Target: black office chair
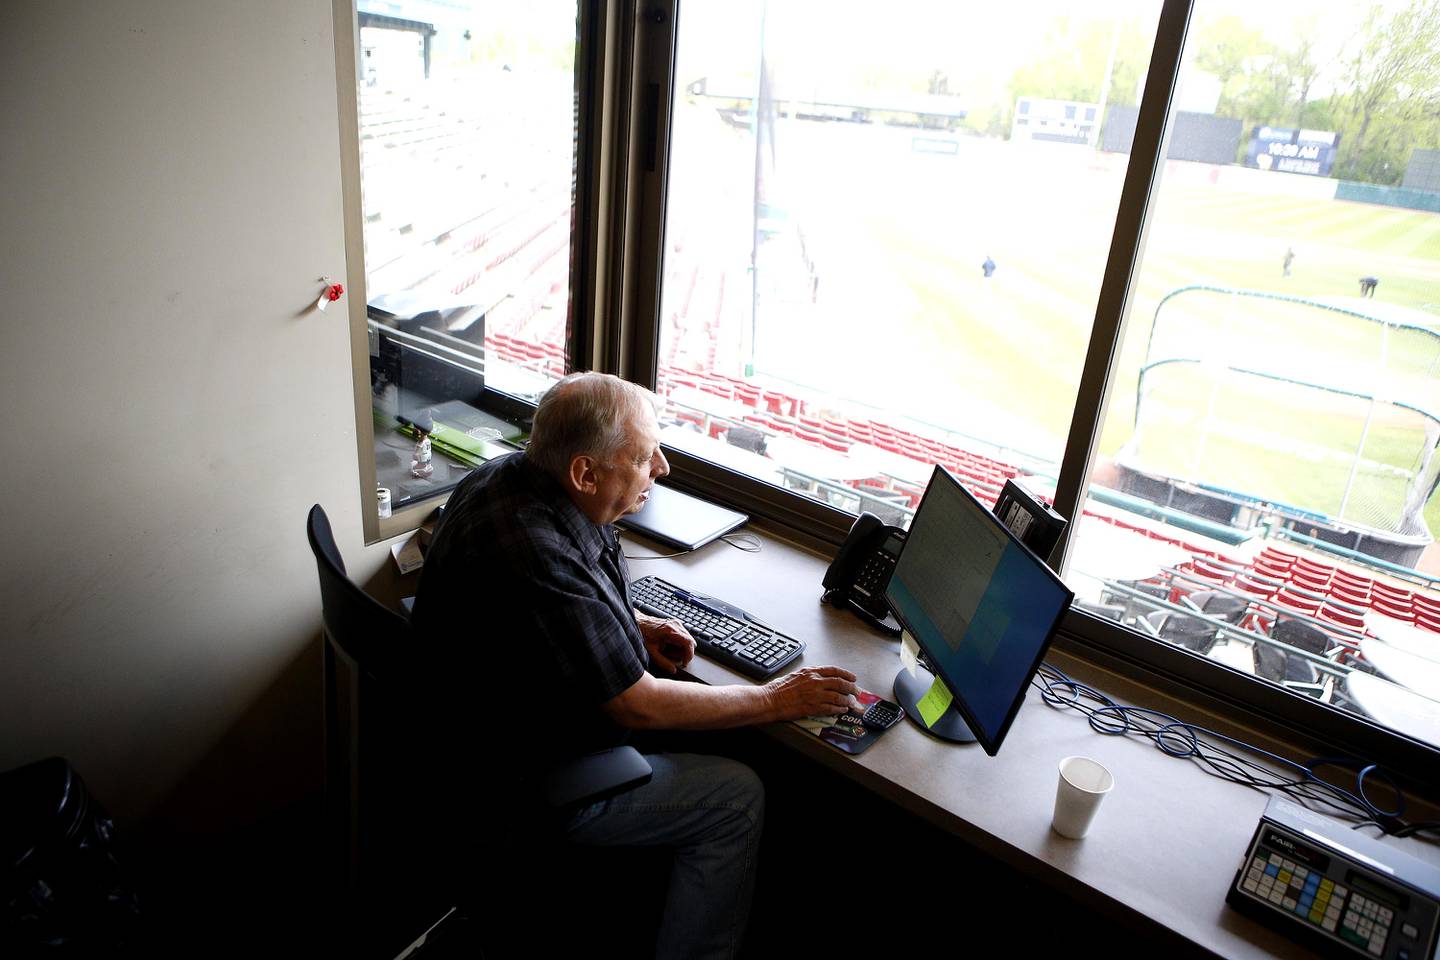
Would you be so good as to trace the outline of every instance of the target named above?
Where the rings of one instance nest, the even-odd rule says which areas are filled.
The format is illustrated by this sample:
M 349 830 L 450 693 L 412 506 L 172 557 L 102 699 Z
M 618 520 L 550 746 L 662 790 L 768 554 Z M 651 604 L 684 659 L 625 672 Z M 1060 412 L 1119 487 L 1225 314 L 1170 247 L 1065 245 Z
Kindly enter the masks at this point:
M 1333 644 L 1329 636 L 1317 626 L 1301 620 L 1281 616 L 1277 618 L 1270 632 L 1273 638 L 1296 648 L 1318 655 L 1326 656 Z
M 726 440 L 729 444 L 756 454 L 764 455 L 766 451 L 767 439 L 765 434 L 760 430 L 739 424 L 732 424 L 726 432 Z
M 1283 647 L 1257 639 L 1252 649 L 1255 674 L 1265 679 L 1313 696 L 1317 695 L 1317 688 L 1321 686 L 1319 673 L 1314 664 L 1307 659 L 1289 652 Z M 1280 640 L 1284 636 L 1274 638 Z
M 307 531 L 319 574 L 324 628 L 325 805 L 337 917 L 354 956 L 393 956 L 453 905 L 484 891 L 474 882 L 495 868 L 497 850 L 540 846 L 559 837 L 545 832 L 570 811 L 649 782 L 652 768 L 642 755 L 627 745 L 554 767 L 542 781 L 524 786 L 495 770 L 483 785 L 460 773 L 474 758 L 457 758 L 452 745 L 437 735 L 437 714 L 428 709 L 426 664 L 407 620 L 368 595 L 349 579 L 324 510 L 316 504 L 309 513 Z M 508 799 L 507 812 L 529 809 L 524 823 L 486 824 L 483 790 Z
M 1232 594 L 1220 591 L 1199 591 L 1183 598 L 1181 602 L 1187 602 L 1194 605 L 1207 616 L 1220 619 L 1232 625 L 1240 622 L 1249 607 L 1249 600 Z

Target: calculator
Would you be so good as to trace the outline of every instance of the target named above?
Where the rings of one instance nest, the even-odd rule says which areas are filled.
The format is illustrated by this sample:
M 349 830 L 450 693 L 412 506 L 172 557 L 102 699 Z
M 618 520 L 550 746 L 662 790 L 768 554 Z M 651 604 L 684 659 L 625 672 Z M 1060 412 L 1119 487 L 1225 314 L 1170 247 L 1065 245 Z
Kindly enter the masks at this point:
M 1440 908 L 1440 869 L 1385 843 L 1349 829 L 1347 825 L 1277 797 L 1270 800 L 1226 898 L 1231 906 L 1331 956 L 1380 958 L 1387 960 L 1427 960 L 1435 956 Z
M 894 725 L 905 714 L 898 704 L 884 700 L 878 700 L 873 703 L 860 715 L 847 713 L 837 718 L 837 722 L 859 725 L 878 731 L 882 731 Z

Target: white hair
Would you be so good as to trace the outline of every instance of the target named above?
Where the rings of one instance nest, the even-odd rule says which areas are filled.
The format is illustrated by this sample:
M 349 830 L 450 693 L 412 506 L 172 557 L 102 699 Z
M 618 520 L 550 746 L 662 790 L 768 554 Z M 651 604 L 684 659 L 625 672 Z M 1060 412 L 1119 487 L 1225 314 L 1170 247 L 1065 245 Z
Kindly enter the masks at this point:
M 588 455 L 609 465 L 632 440 L 628 430 L 632 416 L 643 411 L 658 412 L 659 398 L 651 391 L 612 375 L 593 372 L 581 372 L 568 375 L 550 388 L 538 402 L 526 456 L 544 471 L 559 479 L 568 474 L 572 460 L 577 456 Z

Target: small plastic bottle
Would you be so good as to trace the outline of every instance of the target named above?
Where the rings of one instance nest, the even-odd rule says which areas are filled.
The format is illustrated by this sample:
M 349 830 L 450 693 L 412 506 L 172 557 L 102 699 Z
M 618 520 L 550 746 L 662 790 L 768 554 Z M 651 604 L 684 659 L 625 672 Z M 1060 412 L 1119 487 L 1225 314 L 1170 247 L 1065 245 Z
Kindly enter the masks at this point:
M 428 478 L 433 474 L 432 453 L 432 443 L 428 433 L 420 431 L 418 440 L 412 453 L 411 472 L 414 477 L 424 479 Z

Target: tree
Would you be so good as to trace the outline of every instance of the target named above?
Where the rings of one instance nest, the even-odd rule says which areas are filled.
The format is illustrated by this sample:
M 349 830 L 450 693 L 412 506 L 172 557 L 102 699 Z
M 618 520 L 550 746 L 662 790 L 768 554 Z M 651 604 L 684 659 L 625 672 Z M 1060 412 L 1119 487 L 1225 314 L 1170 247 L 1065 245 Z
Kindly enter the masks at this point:
M 1009 102 L 998 106 L 991 126 L 998 132 L 1008 131 L 1011 112 L 1017 99 L 1023 96 L 1090 103 L 1097 103 L 1105 89 L 1105 71 L 1113 45 L 1115 54 L 1106 95 L 1107 105 L 1137 103 L 1140 78 L 1149 59 L 1154 29 L 1146 29 L 1138 18 L 1119 20 L 1108 18 L 1078 20 L 1071 17 L 1062 17 L 1049 24 L 1037 45 L 1039 52 L 1012 74 L 1007 90 Z
M 1338 175 L 1347 178 L 1379 183 L 1398 183 L 1408 158 L 1408 148 L 1434 142 L 1414 136 L 1418 134 L 1434 137 L 1433 109 L 1440 100 L 1440 7 L 1431 0 L 1413 0 L 1410 6 L 1388 17 L 1381 6 L 1372 6 L 1343 62 L 1343 93 L 1338 99 L 1336 116 L 1342 137 Z
M 1250 85 L 1250 76 L 1260 58 L 1270 58 L 1275 50 L 1259 31 L 1245 24 L 1238 15 L 1226 15 L 1199 22 L 1191 45 L 1195 52 L 1195 67 L 1218 78 L 1221 84 L 1221 96 L 1217 114 L 1228 116 L 1245 116 L 1243 104 Z
M 1318 29 L 1318 19 L 1313 15 L 1296 22 L 1296 44 L 1284 57 L 1285 70 L 1288 74 L 1295 101 L 1294 126 L 1300 128 L 1305 126 L 1305 115 L 1311 91 L 1323 71 L 1316 52 L 1316 33 Z

